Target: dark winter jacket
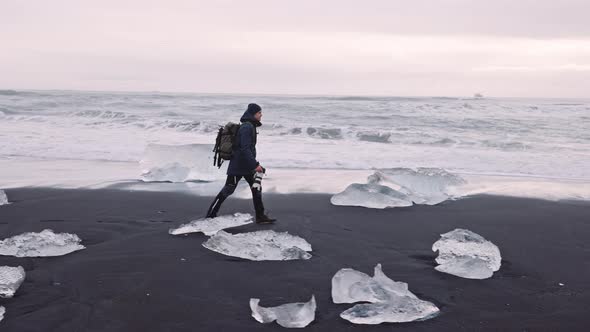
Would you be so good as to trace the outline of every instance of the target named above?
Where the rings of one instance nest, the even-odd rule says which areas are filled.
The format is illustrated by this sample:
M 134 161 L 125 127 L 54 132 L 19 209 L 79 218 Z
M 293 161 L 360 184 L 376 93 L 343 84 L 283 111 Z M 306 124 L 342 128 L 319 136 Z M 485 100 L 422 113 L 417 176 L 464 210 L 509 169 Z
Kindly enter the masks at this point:
M 254 115 L 251 110 L 247 110 L 241 118 L 241 125 L 238 131 L 236 139 L 234 142 L 232 158 L 229 163 L 227 171 L 227 175 L 249 175 L 254 173 L 259 163 L 256 159 L 256 149 L 257 135 L 256 128 L 262 124 L 254 118 Z

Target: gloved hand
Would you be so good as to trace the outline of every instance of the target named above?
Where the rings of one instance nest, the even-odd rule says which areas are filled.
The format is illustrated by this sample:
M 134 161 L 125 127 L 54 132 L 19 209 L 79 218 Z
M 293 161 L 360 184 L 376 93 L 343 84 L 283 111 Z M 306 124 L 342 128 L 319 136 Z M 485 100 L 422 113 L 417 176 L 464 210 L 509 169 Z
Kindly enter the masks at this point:
M 266 173 L 266 169 L 260 165 L 258 165 L 255 170 L 255 173 Z

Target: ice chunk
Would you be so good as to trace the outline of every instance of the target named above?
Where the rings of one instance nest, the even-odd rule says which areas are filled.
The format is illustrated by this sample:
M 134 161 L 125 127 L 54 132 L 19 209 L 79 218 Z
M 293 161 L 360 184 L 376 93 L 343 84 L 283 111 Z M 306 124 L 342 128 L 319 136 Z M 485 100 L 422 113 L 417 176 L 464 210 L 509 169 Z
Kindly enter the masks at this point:
M 0 321 L 2 321 L 4 317 L 5 312 L 5 308 L 4 306 L 0 306 Z
M 450 173 L 443 169 L 437 168 L 418 168 L 414 170 L 407 168 L 395 168 L 391 169 L 385 169 L 377 171 L 368 178 L 368 182 L 392 187 L 409 196 L 412 201 L 417 204 L 421 204 L 434 205 L 453 197 L 452 192 L 455 187 L 465 184 L 466 182 L 463 178 L 457 175 Z
M 212 181 L 224 178 L 225 172 L 225 166 L 219 169 L 213 165 L 213 145 L 207 144 L 171 145 L 167 145 L 149 144 L 146 148 L 143 158 L 140 162 L 141 174 L 141 179 L 146 182 L 153 181 L 183 182 L 188 181 Z
M 341 313 L 341 317 L 355 324 L 367 324 L 374 325 L 384 323 L 399 323 L 426 320 L 434 317 L 439 314 L 439 309 L 435 305 L 430 302 L 410 297 L 398 297 L 392 298 L 391 302 L 383 302 L 364 304 L 358 304 L 347 310 Z
M 382 271 L 381 263 L 374 268 L 374 276 L 372 277 L 362 272 L 347 268 L 339 270 L 332 279 L 332 294 L 333 302 L 338 304 L 343 303 L 368 302 L 379 302 L 388 301 L 392 295 L 401 296 L 417 297 L 409 291 L 407 283 L 401 282 L 396 282 L 387 277 Z
M 397 191 L 389 187 L 374 183 L 363 184 L 353 183 L 347 187 L 344 191 L 332 196 L 330 201 L 333 205 L 352 206 L 360 206 L 370 208 L 375 208 L 382 209 L 392 207 L 401 207 L 410 206 L 413 204 L 410 198 L 405 194 Z
M 191 168 L 182 166 L 179 162 L 174 162 L 172 163 L 166 164 L 160 167 L 153 167 L 147 170 L 144 170 L 141 175 L 143 181 L 148 182 L 160 181 L 173 182 L 183 182 L 189 179 L 189 175 L 191 172 Z
M 204 242 L 203 246 L 213 251 L 226 255 L 255 261 L 272 260 L 286 260 L 309 259 L 312 255 L 307 251 L 312 251 L 311 245 L 305 240 L 297 236 L 291 235 L 287 232 L 279 233 L 270 230 L 236 234 L 234 235 L 221 230 Z
M 347 268 L 338 271 L 332 278 L 332 296 L 333 302 L 337 304 L 344 303 L 367 302 L 376 302 L 385 297 L 381 294 L 375 294 L 372 288 L 378 288 L 377 283 L 368 275 L 362 272 Z
M 501 265 L 501 255 L 498 247 L 478 234 L 465 229 L 457 229 L 441 235 L 441 238 L 433 244 L 432 250 L 440 252 L 436 260 L 439 265 L 435 269 L 442 272 L 465 278 L 474 279 L 485 279 L 491 277 L 495 271 L 498 271 Z
M 0 190 L 0 205 L 3 205 L 8 204 L 8 199 L 6 193 L 5 194 L 4 190 Z
M 474 279 L 486 279 L 492 277 L 494 271 L 489 267 L 489 263 L 486 261 L 478 258 L 466 257 L 458 257 L 454 260 L 451 260 L 444 264 L 438 266 L 434 268 L 437 270 L 446 273 L 465 278 Z
M 29 232 L 31 233 L 25 233 L 0 241 L 0 255 L 6 255 L 20 257 L 33 257 L 60 256 L 86 248 L 80 244 L 81 240 L 77 235 L 66 233 L 54 233 L 51 229 L 46 229 L 39 233 Z
M 21 285 L 25 278 L 25 270 L 20 266 L 16 267 L 6 266 L 0 266 L 0 297 L 5 298 L 9 298 L 13 297 L 15 292 Z
M 221 230 L 244 225 L 252 223 L 253 218 L 251 214 L 236 213 L 233 215 L 229 215 L 219 216 L 215 218 L 204 218 L 192 221 L 177 228 L 169 230 L 169 234 L 176 235 L 184 234 L 188 233 L 201 232 L 208 236 L 210 236 Z
M 276 320 L 279 325 L 288 328 L 303 328 L 310 324 L 315 318 L 316 304 L 315 297 L 313 295 L 311 301 L 304 303 L 291 303 L 285 304 L 275 307 L 269 307 L 267 308 L 259 306 L 260 300 L 255 298 L 250 299 L 250 307 L 252 311 L 252 315 L 259 323 L 270 323 Z
M 407 322 L 417 320 L 422 320 L 434 317 L 440 310 L 430 302 L 418 299 L 413 293 L 409 291 L 407 283 L 394 281 L 386 276 L 383 272 L 380 263 L 375 268 L 373 277 L 361 272 L 351 269 L 342 269 L 337 272 L 332 279 L 332 296 L 334 303 L 345 303 L 370 302 L 370 304 L 358 304 L 342 313 L 341 317 L 357 324 L 379 324 L 385 322 Z
M 367 178 L 367 184 L 354 183 L 350 185 L 342 192 L 332 196 L 331 201 L 333 205 L 361 206 L 371 208 L 403 207 L 410 206 L 414 203 L 421 204 L 434 205 L 453 197 L 452 193 L 456 187 L 465 183 L 461 177 L 438 168 L 418 168 L 414 170 L 407 168 L 395 168 L 377 171 Z

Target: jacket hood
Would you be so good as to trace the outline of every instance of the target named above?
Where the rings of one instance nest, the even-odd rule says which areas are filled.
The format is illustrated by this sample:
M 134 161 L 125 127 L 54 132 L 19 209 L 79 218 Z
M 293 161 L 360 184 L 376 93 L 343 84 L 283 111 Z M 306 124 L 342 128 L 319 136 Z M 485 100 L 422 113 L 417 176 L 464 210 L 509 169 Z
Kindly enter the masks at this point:
M 256 120 L 254 116 L 246 111 L 242 116 L 240 119 L 240 122 L 244 123 L 245 122 L 250 122 L 257 127 L 261 126 L 262 124 L 261 122 Z
M 259 105 L 255 104 L 249 104 L 247 109 L 244 113 L 240 119 L 240 122 L 250 122 L 256 126 L 254 127 L 258 127 L 262 125 L 260 121 L 255 120 L 255 115 L 256 113 L 261 111 L 261 107 Z

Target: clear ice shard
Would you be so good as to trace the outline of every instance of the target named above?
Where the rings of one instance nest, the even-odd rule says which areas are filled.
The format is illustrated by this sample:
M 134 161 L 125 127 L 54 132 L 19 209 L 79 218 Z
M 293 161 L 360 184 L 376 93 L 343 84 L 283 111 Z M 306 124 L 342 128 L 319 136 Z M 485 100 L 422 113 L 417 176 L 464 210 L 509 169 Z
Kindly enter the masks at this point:
M 203 246 L 208 249 L 229 256 L 241 258 L 255 261 L 274 260 L 288 260 L 309 259 L 312 255 L 307 251 L 312 251 L 311 245 L 304 239 L 290 234 L 286 232 L 279 233 L 269 230 L 237 234 L 231 234 L 221 230 L 204 242 Z
M 368 178 L 368 182 L 394 187 L 400 192 L 406 194 L 415 204 L 421 204 L 434 205 L 453 197 L 452 193 L 452 189 L 466 183 L 464 179 L 458 175 L 450 173 L 443 169 L 437 168 L 416 168 L 416 170 L 407 168 L 380 169 Z
M 188 180 L 191 169 L 190 167 L 186 167 L 181 164 L 177 162 L 171 162 L 158 167 L 153 167 L 144 171 L 141 175 L 141 179 L 146 182 L 183 182 Z
M 335 205 L 358 206 L 381 209 L 395 207 L 403 207 L 420 204 L 434 205 L 454 197 L 453 193 L 455 188 L 465 183 L 463 178 L 439 168 L 419 168 L 415 170 L 407 168 L 380 169 L 368 177 L 367 184 L 353 183 L 343 191 L 331 197 L 331 203 Z
M 303 328 L 305 327 L 315 320 L 315 314 L 317 306 L 314 295 L 307 303 L 291 303 L 285 304 L 275 307 L 263 307 L 259 306 L 260 300 L 255 298 L 250 299 L 250 307 L 252 311 L 252 315 L 259 323 L 270 323 L 276 320 L 279 325 L 288 328 Z
M 498 247 L 481 236 L 471 231 L 464 229 L 455 229 L 455 230 L 442 234 L 440 239 L 433 244 L 432 250 L 439 253 L 435 261 L 439 264 L 435 269 L 442 272 L 469 279 L 485 279 L 491 277 L 495 271 L 499 271 L 501 264 L 501 255 Z
M 386 186 L 375 183 L 362 184 L 358 183 L 354 183 L 350 185 L 343 191 L 332 196 L 330 201 L 333 205 L 348 206 L 358 206 L 370 208 L 384 209 L 385 208 L 410 206 L 413 204 L 410 198 L 405 194 Z
M 225 215 L 212 218 L 204 218 L 192 221 L 177 228 L 169 230 L 169 234 L 176 235 L 199 232 L 201 232 L 208 236 L 214 235 L 219 231 L 225 229 L 250 224 L 253 220 L 252 214 L 236 213 L 233 215 Z
M 0 205 L 3 205 L 8 204 L 8 199 L 6 194 L 4 190 L 0 190 Z
M 171 145 L 148 144 L 140 162 L 141 176 L 142 180 L 148 182 L 157 181 L 175 182 L 198 181 L 212 181 L 221 179 L 225 173 L 224 169 L 220 170 L 213 165 L 213 155 L 212 151 L 213 145 L 207 144 Z
M 345 303 L 368 302 L 370 303 L 358 304 L 340 314 L 340 317 L 356 324 L 380 324 L 386 322 L 407 322 L 432 318 L 438 314 L 439 310 L 433 303 L 419 299 L 416 295 L 409 291 L 407 283 L 394 281 L 386 276 L 383 272 L 380 263 L 375 268 L 373 277 L 361 272 L 351 269 L 341 269 L 334 276 L 332 280 L 332 296 L 334 303 Z
M 33 257 L 60 256 L 86 248 L 80 244 L 81 240 L 77 235 L 66 233 L 54 233 L 51 229 L 46 229 L 39 233 L 33 232 L 25 233 L 8 238 L 0 241 L 0 255 L 14 256 L 19 257 Z
M 15 293 L 25 279 L 25 270 L 20 266 L 16 267 L 6 266 L 0 266 L 0 297 L 5 298 L 9 298 L 13 297 Z
M 384 323 L 400 323 L 425 320 L 435 317 L 439 313 L 439 309 L 435 305 L 430 302 L 410 297 L 395 297 L 389 302 L 383 302 L 363 304 L 358 304 L 340 314 L 340 316 L 354 324 L 363 324 L 374 325 Z

